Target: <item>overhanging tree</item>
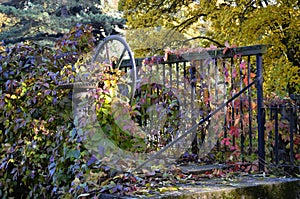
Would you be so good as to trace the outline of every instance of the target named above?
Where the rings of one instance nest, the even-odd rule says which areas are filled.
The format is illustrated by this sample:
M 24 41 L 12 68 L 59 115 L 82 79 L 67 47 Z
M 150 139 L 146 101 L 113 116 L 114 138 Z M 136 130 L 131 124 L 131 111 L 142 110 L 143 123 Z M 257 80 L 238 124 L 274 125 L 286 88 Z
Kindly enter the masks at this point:
M 0 20 L 1 24 L 0 41 L 3 41 L 7 44 L 11 44 L 30 40 L 33 41 L 43 41 L 43 43 L 51 43 L 68 31 L 77 24 L 90 24 L 93 28 L 93 34 L 97 40 L 103 39 L 107 35 L 119 33 L 119 30 L 124 28 L 125 20 L 117 16 L 109 15 L 103 12 L 103 6 L 101 5 L 99 0 L 78 0 L 74 1 L 64 0 L 44 1 L 38 0 L 24 1 L 17 1 L 13 0 L 9 1 L 3 0 L 0 6 L 0 12 L 3 17 Z
M 119 9 L 124 11 L 124 16 L 127 20 L 127 25 L 132 29 L 155 27 L 166 27 L 178 32 L 189 35 L 193 38 L 197 39 L 202 46 L 206 46 L 213 44 L 219 47 L 226 42 L 240 46 L 259 44 L 264 44 L 268 45 L 268 53 L 264 56 L 265 76 L 265 90 L 267 94 L 275 93 L 283 96 L 289 93 L 300 92 L 299 68 L 300 66 L 300 35 L 299 31 L 300 23 L 299 17 L 300 13 L 299 6 L 300 2 L 296 0 L 287 1 L 283 0 L 276 1 L 266 0 L 202 0 L 198 1 L 188 0 L 181 1 L 173 0 L 164 1 L 158 0 L 143 1 L 131 0 L 121 0 L 119 3 Z

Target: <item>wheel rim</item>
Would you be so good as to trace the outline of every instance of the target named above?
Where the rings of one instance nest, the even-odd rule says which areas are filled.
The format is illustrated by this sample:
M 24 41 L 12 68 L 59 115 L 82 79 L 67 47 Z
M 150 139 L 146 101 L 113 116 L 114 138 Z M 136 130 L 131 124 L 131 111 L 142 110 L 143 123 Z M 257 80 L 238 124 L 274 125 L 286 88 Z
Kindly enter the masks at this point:
M 129 73 L 129 77 L 131 81 L 130 84 L 130 88 L 131 86 L 130 92 L 128 96 L 131 101 L 134 97 L 136 88 L 137 73 L 135 60 L 132 52 L 129 46 L 125 40 L 121 37 L 116 35 L 111 35 L 113 36 L 106 37 L 97 47 L 94 55 L 92 58 L 92 63 L 98 62 L 103 63 L 103 62 L 112 64 L 112 69 L 120 69 L 125 58 L 127 58 L 130 60 L 131 70 Z M 111 58 L 116 58 L 116 60 L 111 60 L 113 59 Z M 115 63 L 111 63 L 114 62 L 115 61 Z

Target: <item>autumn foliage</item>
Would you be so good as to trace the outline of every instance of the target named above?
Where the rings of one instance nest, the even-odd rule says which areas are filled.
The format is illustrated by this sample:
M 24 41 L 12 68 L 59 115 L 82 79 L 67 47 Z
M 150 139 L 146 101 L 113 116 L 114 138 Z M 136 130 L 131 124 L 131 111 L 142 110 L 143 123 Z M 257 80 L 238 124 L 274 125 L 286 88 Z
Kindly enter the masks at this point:
M 164 2 L 153 0 L 142 3 L 134 0 L 120 0 L 120 7 L 124 12 L 124 16 L 127 20 L 127 24 L 132 32 L 143 32 L 143 30 L 148 30 L 140 37 L 146 37 L 142 40 L 148 40 L 148 47 L 153 49 L 146 49 L 144 45 L 139 43 L 139 39 L 129 34 L 128 39 L 137 50 L 142 49 L 158 53 L 174 44 L 173 40 L 177 41 L 177 47 L 197 45 L 204 47 L 208 47 L 212 44 L 218 47 L 225 47 L 225 42 L 239 46 L 246 46 L 258 44 L 265 44 L 269 47 L 267 53 L 264 57 L 264 81 L 265 95 L 270 96 L 272 92 L 282 97 L 286 96 L 292 93 L 296 93 L 300 91 L 299 74 L 300 60 L 299 49 L 299 32 L 300 20 L 299 1 L 295 0 L 289 1 L 260 1 L 262 0 L 251 1 L 243 0 L 239 1 L 223 0 L 179 1 L 173 0 Z M 181 38 L 176 37 L 177 34 L 181 34 Z M 161 33 L 159 36 L 157 29 Z M 192 40 L 195 42 L 187 43 Z
M 211 156 L 202 158 L 202 162 L 229 162 L 235 166 L 225 171 L 218 170 L 197 175 L 187 175 L 183 173 L 176 166 L 168 170 L 164 168 L 158 171 L 147 171 L 139 175 L 131 174 L 120 174 L 116 171 L 104 165 L 91 154 L 82 143 L 82 138 L 74 127 L 72 112 L 72 104 L 69 90 L 58 90 L 57 86 L 62 83 L 74 81 L 76 68 L 88 58 L 94 47 L 94 40 L 90 25 L 77 25 L 57 42 L 55 48 L 42 47 L 32 43 L 22 43 L 11 46 L 1 43 L 0 50 L 0 81 L 2 88 L 0 95 L 0 106 L 1 110 L 0 121 L 0 163 L 0 197 L 57 198 L 73 198 L 85 193 L 106 193 L 124 195 L 142 194 L 150 190 L 161 193 L 178 189 L 171 184 L 178 182 L 187 182 L 191 180 L 200 180 L 204 177 L 227 177 L 242 170 L 249 173 L 257 171 L 255 151 L 247 153 L 242 153 L 239 143 L 245 133 L 246 126 L 242 132 L 240 124 L 252 120 L 246 115 L 249 106 L 255 108 L 256 104 L 246 99 L 237 100 L 228 106 L 228 112 L 226 116 L 228 129 L 226 138 L 222 133 L 217 138 L 220 145 L 218 150 L 212 150 Z M 124 134 L 114 123 L 109 100 L 111 94 L 109 90 L 114 87 L 115 79 L 109 79 L 108 74 L 102 77 L 106 84 L 102 90 L 104 97 L 99 100 L 98 117 L 99 123 L 104 127 L 111 129 L 109 137 L 125 149 L 133 146 L 128 134 Z M 132 115 L 137 117 L 147 108 L 143 101 L 159 100 L 170 107 L 169 112 L 168 126 L 177 125 L 177 105 L 174 94 L 158 87 L 159 93 L 148 98 L 136 97 L 138 106 L 127 108 L 132 111 Z M 255 77 L 253 73 L 248 74 L 245 69 L 246 63 L 236 56 L 234 68 L 229 68 L 230 63 L 221 68 L 224 73 L 223 79 L 229 82 L 239 74 L 248 75 L 250 80 Z M 210 111 L 208 105 L 212 98 L 204 92 L 206 82 L 199 78 L 195 84 L 203 87 L 202 98 L 197 99 L 206 114 Z M 150 149 L 155 151 L 157 146 L 166 145 L 172 135 L 161 133 L 159 139 L 153 141 Z M 181 157 L 187 162 L 197 162 L 196 154 L 186 154 Z M 298 134 L 295 138 L 296 159 L 299 159 L 299 137 Z M 144 61 L 145 66 L 162 61 L 154 57 Z M 233 161 L 241 161 L 241 157 L 252 164 L 246 165 L 234 164 Z M 147 84 L 140 93 L 150 96 L 151 92 Z M 236 115 L 235 120 L 229 113 L 245 111 L 243 117 Z M 290 141 L 285 130 L 282 136 L 286 141 Z M 288 126 L 282 121 L 280 128 L 286 130 Z M 248 79 L 242 79 L 242 85 L 249 85 Z M 271 124 L 267 123 L 268 131 L 272 131 Z M 166 187 L 160 184 L 161 179 L 165 181 Z M 145 140 L 137 139 L 137 143 Z M 249 149 L 250 143 L 245 143 Z M 160 140 L 165 143 L 156 143 Z M 271 151 L 274 145 L 270 144 Z M 256 133 L 252 137 L 257 138 Z M 237 81 L 233 84 L 241 83 Z

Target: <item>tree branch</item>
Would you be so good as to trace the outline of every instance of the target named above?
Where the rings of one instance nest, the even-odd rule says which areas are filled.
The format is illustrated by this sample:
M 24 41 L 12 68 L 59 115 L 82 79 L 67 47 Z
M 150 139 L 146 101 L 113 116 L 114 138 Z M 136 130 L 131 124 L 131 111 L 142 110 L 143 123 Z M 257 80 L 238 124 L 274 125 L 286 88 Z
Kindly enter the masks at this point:
M 207 16 L 207 14 L 199 14 L 197 15 L 196 15 L 192 17 L 187 19 L 178 25 L 177 26 L 176 25 L 174 29 L 178 30 L 180 28 L 179 32 L 180 32 L 192 23 L 194 23 L 194 20 L 200 18 L 198 17 Z
M 216 44 L 218 48 L 219 47 L 225 47 L 225 45 L 223 45 L 217 41 L 211 38 L 203 36 L 198 36 L 196 37 L 195 37 L 188 39 L 182 42 L 184 42 L 185 43 L 192 40 L 200 39 L 204 39 L 212 42 Z
M 21 38 L 9 39 L 4 40 L 4 43 L 9 44 L 15 44 L 20 42 L 29 41 L 38 41 L 46 39 L 49 40 L 54 41 L 58 38 L 62 37 L 63 35 L 62 33 L 52 34 L 45 33 L 41 33 L 34 36 L 22 37 Z
M 157 49 L 159 50 L 157 51 L 165 49 L 167 47 L 171 46 L 171 44 L 176 42 L 181 43 L 183 44 L 188 42 L 192 40 L 201 39 L 207 40 L 212 42 L 218 46 L 216 47 L 220 47 L 221 48 L 226 46 L 224 45 L 223 45 L 219 42 L 211 38 L 203 36 L 199 36 L 195 37 L 181 41 L 182 40 L 174 40 L 165 44 L 161 49 Z

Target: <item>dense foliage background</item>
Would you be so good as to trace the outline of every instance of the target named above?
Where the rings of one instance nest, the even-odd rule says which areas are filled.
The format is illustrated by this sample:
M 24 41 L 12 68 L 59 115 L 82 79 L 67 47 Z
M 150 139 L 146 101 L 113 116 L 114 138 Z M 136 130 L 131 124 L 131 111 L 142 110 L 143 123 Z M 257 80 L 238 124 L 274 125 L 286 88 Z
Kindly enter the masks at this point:
M 264 57 L 265 82 L 264 86 L 266 95 L 270 95 L 272 92 L 278 95 L 283 96 L 300 91 L 299 73 L 300 61 L 300 37 L 299 33 L 300 21 L 300 1 L 296 0 L 287 1 L 283 0 L 276 1 L 268 0 L 204 0 L 196 1 L 192 0 L 180 1 L 172 0 L 168 1 L 152 0 L 148 1 L 128 0 L 119 0 L 119 9 L 124 11 L 124 17 L 127 21 L 127 25 L 133 33 L 128 35 L 128 40 L 131 46 L 140 46 L 143 57 L 146 51 L 152 53 L 156 50 L 160 50 L 171 46 L 175 42 L 169 39 L 175 34 L 181 33 L 181 43 L 177 43 L 177 47 L 181 47 L 186 45 L 187 41 L 191 39 L 195 40 L 194 44 L 204 47 L 208 47 L 212 44 L 219 47 L 224 46 L 225 42 L 239 46 L 245 46 L 259 44 L 265 44 L 269 47 L 267 53 Z M 150 45 L 156 43 L 154 49 L 148 49 L 142 44 L 146 40 Z M 135 31 L 139 32 L 147 27 L 147 33 L 139 34 L 139 37 L 135 37 Z M 166 29 L 169 31 L 161 31 L 161 37 L 157 33 L 157 27 L 162 30 Z

